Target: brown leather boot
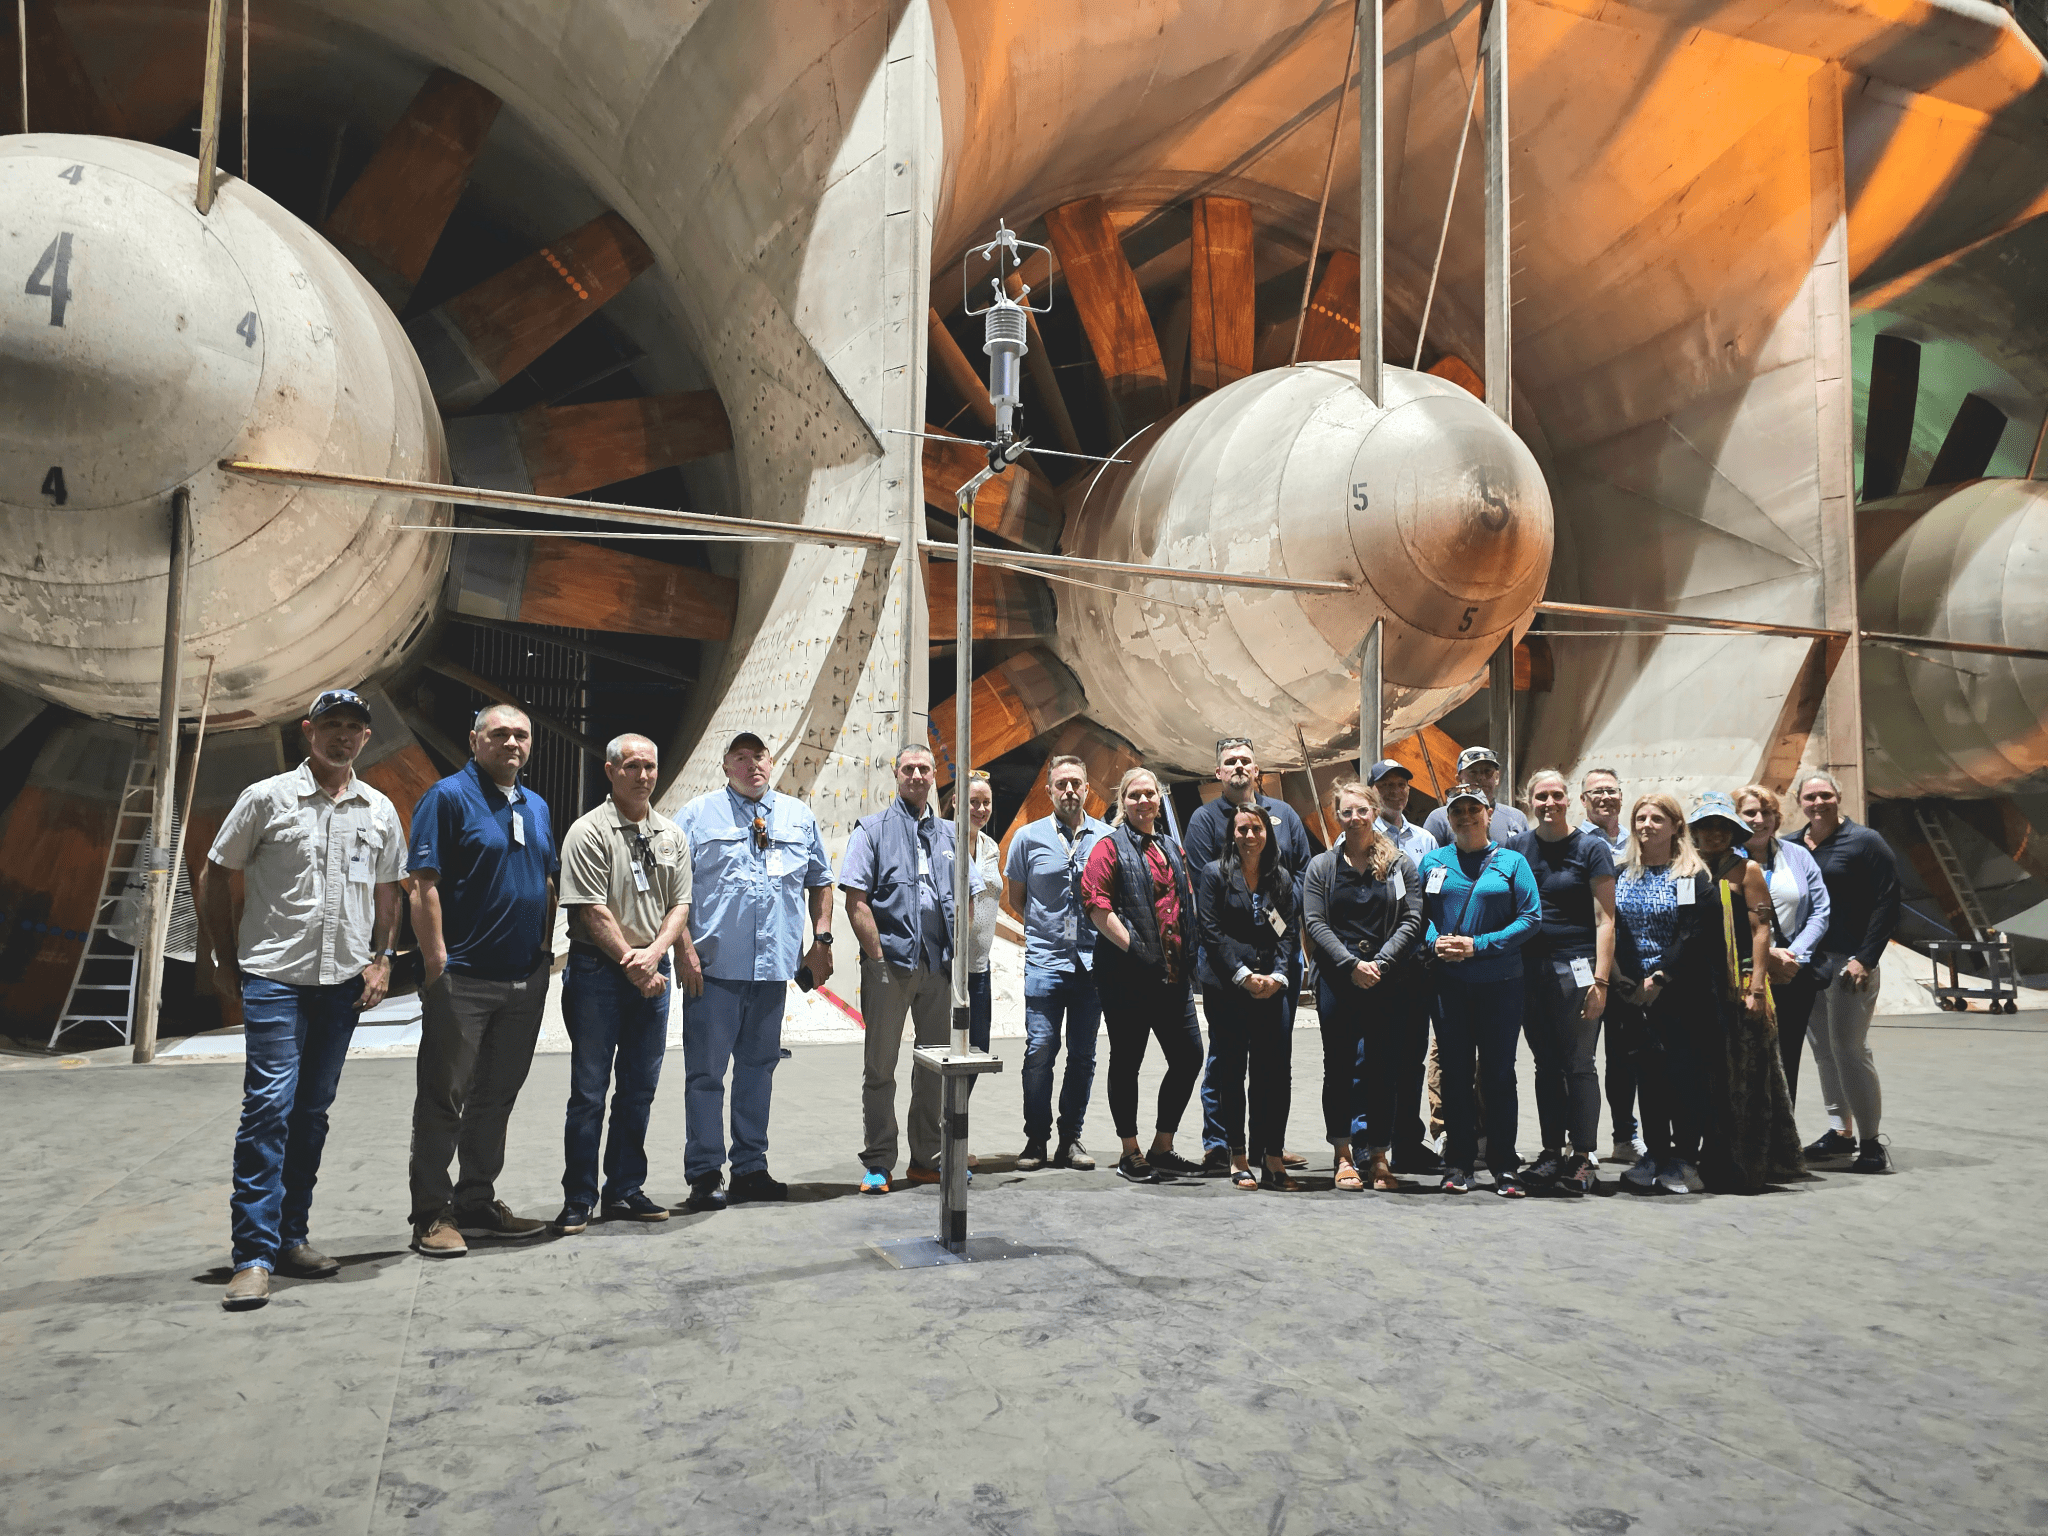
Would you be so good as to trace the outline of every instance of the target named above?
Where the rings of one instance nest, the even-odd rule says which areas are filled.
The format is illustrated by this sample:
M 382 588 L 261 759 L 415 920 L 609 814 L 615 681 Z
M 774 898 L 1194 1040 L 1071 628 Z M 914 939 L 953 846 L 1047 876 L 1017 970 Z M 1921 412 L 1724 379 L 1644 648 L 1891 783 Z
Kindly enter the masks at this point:
M 251 1310 L 266 1305 L 269 1298 L 269 1271 L 257 1265 L 252 1265 L 235 1272 L 222 1299 L 222 1307 L 227 1310 Z

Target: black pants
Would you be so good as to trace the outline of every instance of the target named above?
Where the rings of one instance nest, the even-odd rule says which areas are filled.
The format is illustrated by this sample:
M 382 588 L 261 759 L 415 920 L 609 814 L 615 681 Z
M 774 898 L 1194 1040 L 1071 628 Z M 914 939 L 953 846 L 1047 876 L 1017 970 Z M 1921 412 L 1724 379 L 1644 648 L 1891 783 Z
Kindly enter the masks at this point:
M 1638 1078 L 1642 1112 L 1642 1133 L 1650 1154 L 1660 1162 L 1672 1158 L 1697 1163 L 1708 1110 L 1704 1063 L 1697 1052 L 1697 1033 L 1688 1007 L 1698 1003 L 1666 990 L 1647 1011 L 1618 1000 L 1609 1007 L 1626 1015 L 1625 1033 L 1633 1049 Z
M 1255 1168 L 1263 1158 L 1281 1156 L 1291 1101 L 1291 1027 L 1281 993 L 1261 1000 L 1234 986 L 1204 986 L 1202 999 L 1209 1027 L 1208 1078 L 1216 1096 L 1215 1112 L 1231 1152 L 1244 1151 Z M 1247 1074 L 1249 1078 L 1249 1122 L 1247 1127 Z
M 1098 956 L 1096 975 L 1110 1047 L 1108 1098 L 1117 1136 L 1138 1136 L 1138 1075 L 1145 1055 L 1147 1036 L 1155 1034 L 1166 1057 L 1167 1069 L 1158 1094 L 1156 1129 L 1169 1135 L 1176 1130 L 1195 1087 L 1204 1059 L 1203 1043 L 1188 980 L 1167 984 L 1155 973 L 1104 965 Z
M 1626 1024 L 1618 1022 L 1615 1012 L 1610 1006 L 1603 1021 L 1606 1031 L 1605 1090 L 1615 1142 L 1631 1141 L 1639 1128 L 1637 1119 L 1638 1077 L 1636 1065 L 1626 1038 Z
M 1821 990 L 1812 967 L 1808 964 L 1788 983 L 1772 983 L 1772 989 L 1781 1058 L 1788 1091 L 1796 1106 L 1799 1069 L 1810 1018 Z
M 1524 1027 L 1534 1062 L 1534 1083 L 1543 1149 L 1562 1152 L 1568 1139 L 1574 1152 L 1596 1155 L 1600 1084 L 1594 1061 L 1600 1023 L 1583 1018 L 1589 989 L 1577 985 L 1570 969 L 1571 957 L 1524 951 L 1525 1010 Z
M 1318 999 L 1325 1054 L 1324 1113 L 1328 1140 L 1353 1144 L 1354 1151 L 1390 1149 L 1397 1155 L 1419 1151 L 1425 1134 L 1420 1109 L 1429 1038 L 1431 996 L 1426 976 L 1417 967 L 1397 967 L 1374 988 L 1360 990 L 1346 977 L 1334 984 L 1319 975 Z M 1332 1084 L 1332 1067 L 1347 1064 Z
M 1439 975 L 1436 991 L 1436 1013 L 1446 1128 L 1445 1164 L 1470 1172 L 1473 1168 L 1482 1115 L 1487 1143 L 1487 1166 L 1496 1173 L 1520 1169 L 1515 1147 L 1519 1105 L 1514 1061 L 1523 1021 L 1524 983 L 1521 977 L 1470 983 Z M 1483 1109 L 1474 1103 L 1474 1062 L 1476 1054 Z

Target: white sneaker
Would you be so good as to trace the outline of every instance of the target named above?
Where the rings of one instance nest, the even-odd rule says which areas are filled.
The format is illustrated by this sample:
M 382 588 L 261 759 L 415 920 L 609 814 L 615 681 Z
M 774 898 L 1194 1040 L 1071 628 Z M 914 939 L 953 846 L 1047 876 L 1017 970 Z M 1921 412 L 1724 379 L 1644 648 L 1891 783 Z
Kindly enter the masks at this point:
M 1645 1155 L 1622 1173 L 1622 1180 L 1644 1190 L 1654 1188 L 1658 1181 L 1658 1169 L 1655 1160 Z
M 1656 1177 L 1656 1187 L 1666 1194 L 1681 1195 L 1692 1192 L 1684 1173 L 1688 1165 L 1674 1159 L 1663 1163 Z

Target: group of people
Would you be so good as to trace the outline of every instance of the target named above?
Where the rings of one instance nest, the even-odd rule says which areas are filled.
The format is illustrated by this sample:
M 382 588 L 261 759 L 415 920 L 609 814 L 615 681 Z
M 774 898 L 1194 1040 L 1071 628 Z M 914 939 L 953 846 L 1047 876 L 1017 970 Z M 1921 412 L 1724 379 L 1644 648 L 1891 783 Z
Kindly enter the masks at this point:
M 1286 1148 L 1295 1010 L 1312 989 L 1323 1043 L 1322 1116 L 1340 1190 L 1398 1190 L 1407 1174 L 1464 1194 L 1484 1170 L 1496 1195 L 1582 1195 L 1595 1188 L 1601 1091 L 1595 1051 L 1604 1022 L 1612 1159 L 1642 1191 L 1750 1190 L 1803 1171 L 1803 1159 L 1851 1156 L 1857 1172 L 1885 1171 L 1878 1078 L 1867 1040 L 1882 953 L 1899 918 L 1898 875 L 1883 839 L 1844 817 L 1835 780 L 1815 773 L 1797 787 L 1806 827 L 1783 838 L 1773 791 L 1639 796 L 1624 826 L 1620 779 L 1594 768 L 1577 791 L 1549 769 L 1528 780 L 1530 819 L 1501 799 L 1495 754 L 1474 747 L 1425 823 L 1406 819 L 1412 775 L 1393 759 L 1333 788 L 1336 844 L 1318 853 L 1296 811 L 1263 793 L 1252 742 L 1218 743 L 1218 791 L 1176 837 L 1162 784 L 1144 767 L 1124 773 L 1105 822 L 1089 814 L 1085 764 L 1061 755 L 1046 766 L 1051 813 L 1016 830 L 1005 857 L 985 830 L 994 802 L 986 774 L 968 772 L 970 1033 L 985 1050 L 991 1025 L 990 950 L 1005 900 L 1025 930 L 1024 1169 L 1096 1167 L 1082 1142 L 1100 1032 L 1109 1036 L 1108 1094 L 1120 1177 L 1140 1184 L 1214 1175 L 1248 1189 L 1297 1190 L 1307 1158 Z M 233 1165 L 231 1310 L 263 1305 L 272 1271 L 321 1276 L 339 1267 L 309 1241 L 312 1190 L 354 1021 L 386 996 L 406 901 L 424 970 L 409 1174 L 414 1250 L 429 1258 L 460 1256 L 470 1241 L 581 1232 L 596 1218 L 666 1221 L 670 1209 L 647 1194 L 646 1131 L 665 1053 L 673 986 L 683 989 L 687 1211 L 787 1198 L 767 1167 L 769 1109 L 788 986 L 832 977 L 834 887 L 861 950 L 863 1193 L 888 1191 L 900 1156 L 896 1076 L 906 1022 L 921 1046 L 950 1035 L 956 839 L 934 798 L 935 757 L 923 744 L 896 753 L 894 799 L 857 824 L 835 877 L 811 811 L 770 787 L 771 754 L 752 732 L 726 744 L 723 786 L 668 817 L 653 808 L 658 749 L 636 734 L 607 745 L 608 797 L 555 843 L 549 809 L 519 778 L 533 744 L 530 718 L 509 704 L 478 713 L 469 763 L 421 796 L 407 836 L 392 803 L 353 772 L 372 725 L 358 693 L 329 689 L 306 712 L 302 765 L 243 791 L 207 856 L 198 906 L 218 985 L 242 1002 L 248 1066 Z M 518 1215 L 496 1196 L 508 1119 L 530 1067 L 551 978 L 556 904 L 568 914 L 562 1014 L 572 1045 L 560 1212 L 551 1222 Z M 937 1184 L 943 1156 L 937 1076 L 918 1073 L 910 1086 L 907 1180 Z M 1810 1033 L 1831 1126 L 1803 1150 L 1791 1118 L 1802 1044 Z M 1520 1159 L 1516 1051 L 1525 1032 L 1534 1061 L 1541 1151 Z M 1150 1140 L 1141 1142 L 1139 1072 L 1151 1038 L 1165 1057 Z M 1183 1156 L 1173 1141 L 1200 1080 L 1201 1156 Z M 226 873 L 243 874 L 238 923 Z

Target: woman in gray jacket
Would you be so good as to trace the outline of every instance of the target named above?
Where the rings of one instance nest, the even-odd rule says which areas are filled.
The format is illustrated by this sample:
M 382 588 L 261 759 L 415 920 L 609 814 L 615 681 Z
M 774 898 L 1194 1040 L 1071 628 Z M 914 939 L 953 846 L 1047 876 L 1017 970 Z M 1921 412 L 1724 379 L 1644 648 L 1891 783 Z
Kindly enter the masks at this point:
M 1402 1042 L 1415 994 L 1427 992 L 1427 979 L 1416 957 L 1424 925 L 1422 887 L 1415 863 L 1375 826 L 1382 807 L 1374 790 L 1358 780 L 1337 784 L 1334 804 L 1343 835 L 1337 846 L 1311 859 L 1305 876 L 1304 925 L 1318 973 L 1317 989 L 1325 1057 L 1324 1109 L 1327 1135 L 1335 1150 L 1337 1188 L 1364 1189 L 1354 1150 L 1365 1148 L 1372 1187 L 1385 1192 L 1400 1189 L 1388 1159 L 1398 1115 L 1415 1116 L 1417 1106 L 1396 1104 L 1403 1057 Z

